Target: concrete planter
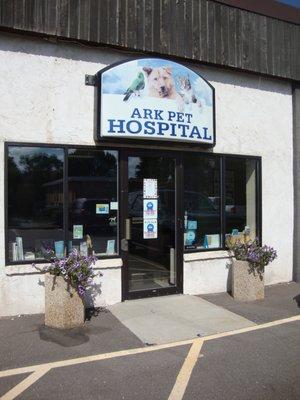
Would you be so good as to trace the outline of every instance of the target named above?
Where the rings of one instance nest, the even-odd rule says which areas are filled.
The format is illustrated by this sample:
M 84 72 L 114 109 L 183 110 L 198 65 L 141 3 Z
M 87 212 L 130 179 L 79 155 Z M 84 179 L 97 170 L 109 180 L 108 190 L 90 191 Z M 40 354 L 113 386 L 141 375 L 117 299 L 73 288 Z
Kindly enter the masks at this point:
M 233 259 L 232 268 L 232 295 L 235 300 L 242 301 L 247 301 L 260 300 L 264 299 L 265 294 L 264 285 L 264 273 L 261 279 L 258 273 L 254 273 L 251 271 L 249 263 L 246 261 L 242 261 Z
M 55 276 L 48 273 L 45 276 L 45 325 L 50 327 L 62 329 L 68 329 L 83 326 L 84 322 L 85 312 L 83 301 L 74 288 L 69 285 L 61 276 Z

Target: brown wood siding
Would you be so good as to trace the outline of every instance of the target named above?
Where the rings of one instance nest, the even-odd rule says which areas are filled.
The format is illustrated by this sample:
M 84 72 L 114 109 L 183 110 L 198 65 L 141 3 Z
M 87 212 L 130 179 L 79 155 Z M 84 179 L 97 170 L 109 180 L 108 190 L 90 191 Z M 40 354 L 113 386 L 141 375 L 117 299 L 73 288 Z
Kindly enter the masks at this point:
M 38 0 L 0 0 L 0 27 L 5 29 L 49 35 L 75 40 L 122 47 L 129 49 L 182 58 L 246 70 L 300 81 L 300 26 L 295 24 L 236 8 L 210 0 Z

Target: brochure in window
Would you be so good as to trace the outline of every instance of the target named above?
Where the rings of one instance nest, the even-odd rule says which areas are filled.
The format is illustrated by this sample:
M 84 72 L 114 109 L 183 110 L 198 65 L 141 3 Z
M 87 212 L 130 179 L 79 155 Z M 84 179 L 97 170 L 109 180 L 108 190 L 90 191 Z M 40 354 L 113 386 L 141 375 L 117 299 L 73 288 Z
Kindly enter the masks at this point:
M 108 239 L 107 244 L 106 254 L 109 255 L 115 254 L 115 240 L 109 240 Z
M 205 235 L 204 242 L 204 247 L 207 248 L 219 248 L 220 246 L 220 235 L 218 234 L 211 234 L 209 235 Z
M 9 245 L 9 259 L 12 261 L 17 261 L 18 259 L 18 247 L 16 242 L 10 242 Z
M 64 241 L 56 241 L 54 242 L 55 250 L 55 256 L 58 258 L 63 258 L 64 256 Z
M 23 260 L 24 258 L 23 246 L 23 242 L 22 237 L 16 237 L 17 250 L 18 256 L 18 260 Z

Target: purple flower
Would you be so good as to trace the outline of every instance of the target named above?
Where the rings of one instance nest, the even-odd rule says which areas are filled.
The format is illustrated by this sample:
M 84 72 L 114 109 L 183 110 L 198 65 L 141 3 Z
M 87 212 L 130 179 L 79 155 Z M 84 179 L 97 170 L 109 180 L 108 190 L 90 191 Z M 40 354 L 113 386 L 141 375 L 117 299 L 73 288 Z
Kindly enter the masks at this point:
M 236 241 L 232 244 L 229 239 L 227 242 L 229 247 L 233 252 L 236 259 L 241 260 L 247 261 L 253 265 L 251 266 L 259 271 L 262 271 L 264 267 L 274 260 L 277 256 L 276 250 L 270 246 L 265 245 L 261 246 L 257 237 L 255 240 L 246 242 Z
M 92 284 L 94 275 L 92 266 L 96 261 L 98 257 L 92 256 L 82 256 L 76 249 L 72 249 L 68 256 L 60 259 L 56 258 L 51 258 L 50 265 L 45 268 L 45 271 L 50 272 L 50 274 L 58 276 L 64 276 L 77 291 L 80 296 L 83 296 L 88 286 Z
M 77 289 L 80 296 L 81 296 L 85 293 L 85 289 L 82 285 L 78 285 Z

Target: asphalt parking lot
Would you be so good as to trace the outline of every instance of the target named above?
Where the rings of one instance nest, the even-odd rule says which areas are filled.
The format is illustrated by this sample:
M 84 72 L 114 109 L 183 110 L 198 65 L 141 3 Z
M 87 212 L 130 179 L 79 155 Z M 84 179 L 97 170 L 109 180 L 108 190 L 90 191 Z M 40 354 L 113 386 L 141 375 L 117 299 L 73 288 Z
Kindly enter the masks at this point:
M 146 346 L 111 314 L 101 309 L 97 315 L 92 316 L 83 329 L 64 332 L 59 332 L 43 327 L 43 316 L 35 316 L 0 319 L 0 399 L 103 399 L 107 400 L 122 399 L 183 399 L 187 400 L 202 399 L 300 399 L 300 317 L 297 296 L 300 292 L 300 284 L 278 285 L 267 292 L 267 296 L 264 302 L 240 304 L 232 303 L 230 297 L 225 301 L 226 295 L 212 296 L 217 304 L 223 298 L 224 307 L 235 307 L 235 311 L 254 316 L 258 325 L 233 331 L 176 343 L 169 343 L 158 346 Z

